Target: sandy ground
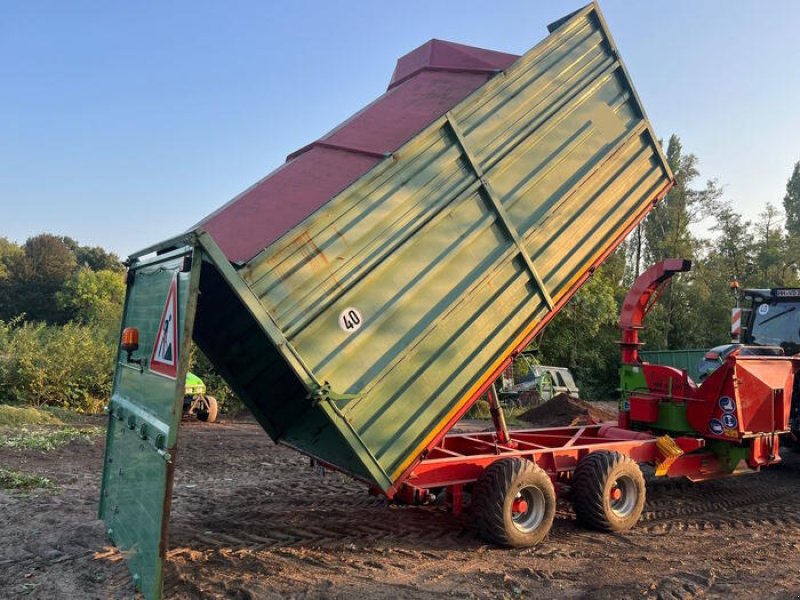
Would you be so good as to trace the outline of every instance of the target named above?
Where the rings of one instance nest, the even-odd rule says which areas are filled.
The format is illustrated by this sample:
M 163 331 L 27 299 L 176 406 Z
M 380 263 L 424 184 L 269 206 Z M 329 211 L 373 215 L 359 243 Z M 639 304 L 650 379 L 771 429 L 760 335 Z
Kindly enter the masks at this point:
M 396 507 L 368 495 L 361 484 L 310 469 L 306 458 L 273 444 L 253 422 L 225 422 L 209 426 L 187 421 L 181 434 L 182 455 L 194 458 L 177 464 L 165 598 L 422 598 L 441 597 L 494 598 L 800 598 L 800 454 L 785 451 L 785 462 L 760 474 L 697 484 L 680 481 L 649 481 L 647 507 L 639 525 L 625 535 L 598 534 L 578 527 L 568 503 L 562 502 L 550 537 L 536 549 L 508 550 L 487 546 L 477 537 L 468 512 L 456 518 L 439 507 Z M 0 598 L 135 598 L 131 579 L 118 553 L 109 547 L 96 513 L 103 450 L 100 438 L 94 445 L 74 443 L 50 453 L 0 449 L 0 466 L 37 473 L 53 479 L 59 487 L 27 493 L 0 491 Z

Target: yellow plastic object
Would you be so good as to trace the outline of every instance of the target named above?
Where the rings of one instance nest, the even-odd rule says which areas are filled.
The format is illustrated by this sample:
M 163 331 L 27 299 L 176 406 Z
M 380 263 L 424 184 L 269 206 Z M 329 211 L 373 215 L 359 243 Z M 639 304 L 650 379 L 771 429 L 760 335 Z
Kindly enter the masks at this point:
M 665 476 L 671 466 L 684 452 L 668 434 L 657 438 L 656 445 L 659 455 L 662 458 L 657 463 L 655 471 L 655 476 Z

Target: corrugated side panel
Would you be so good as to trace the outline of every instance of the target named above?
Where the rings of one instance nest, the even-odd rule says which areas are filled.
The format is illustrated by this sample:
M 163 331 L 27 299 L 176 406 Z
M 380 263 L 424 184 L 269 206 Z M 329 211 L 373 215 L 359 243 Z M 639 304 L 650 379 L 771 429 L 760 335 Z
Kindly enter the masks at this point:
M 355 396 L 337 404 L 368 450 L 361 458 L 376 461 L 394 482 L 476 391 L 486 378 L 620 238 L 670 185 L 671 175 L 595 5 L 591 5 L 561 25 L 548 38 L 249 263 L 240 273 L 319 382 L 329 382 L 334 392 Z M 314 449 L 302 418 L 288 429 L 292 443 L 314 454 Z M 360 313 L 360 328 L 347 332 L 339 319 L 346 308 Z

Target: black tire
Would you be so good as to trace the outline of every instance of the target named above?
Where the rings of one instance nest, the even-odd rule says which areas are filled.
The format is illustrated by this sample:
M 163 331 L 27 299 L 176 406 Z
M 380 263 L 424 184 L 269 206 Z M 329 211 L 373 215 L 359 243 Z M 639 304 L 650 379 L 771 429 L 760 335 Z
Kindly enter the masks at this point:
M 537 544 L 546 537 L 554 520 L 556 505 L 556 494 L 549 476 L 534 463 L 526 459 L 508 458 L 496 461 L 484 470 L 472 491 L 473 502 L 472 510 L 480 535 L 489 542 L 500 546 L 527 547 Z
M 609 532 L 621 532 L 630 529 L 638 522 L 644 507 L 646 496 L 645 482 L 639 465 L 629 457 L 618 452 L 606 451 L 597 451 L 587 455 L 580 460 L 575 471 L 572 486 L 573 504 L 578 521 L 589 528 Z
M 199 420 L 205 422 L 212 423 L 216 421 L 218 413 L 218 405 L 217 401 L 214 397 L 205 395 L 201 400 L 200 404 L 196 410 L 196 415 Z

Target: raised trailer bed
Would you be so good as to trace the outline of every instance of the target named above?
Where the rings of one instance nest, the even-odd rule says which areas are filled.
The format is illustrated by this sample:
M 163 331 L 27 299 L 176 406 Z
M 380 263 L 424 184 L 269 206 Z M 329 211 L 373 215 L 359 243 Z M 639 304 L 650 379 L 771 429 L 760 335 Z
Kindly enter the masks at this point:
M 285 164 L 184 233 L 129 256 L 123 342 L 114 377 L 100 508 L 111 541 L 124 552 L 138 588 L 150 599 L 161 595 L 173 475 L 179 451 L 178 434 L 190 343 L 197 344 L 275 442 L 287 445 L 392 497 L 413 492 L 412 474 L 433 457 L 450 451 L 444 436 L 513 359 L 563 306 L 673 185 L 673 176 L 598 6 L 591 4 L 550 25 L 548 37 L 522 56 L 434 40 L 400 58 L 386 93 L 320 139 L 288 156 Z

